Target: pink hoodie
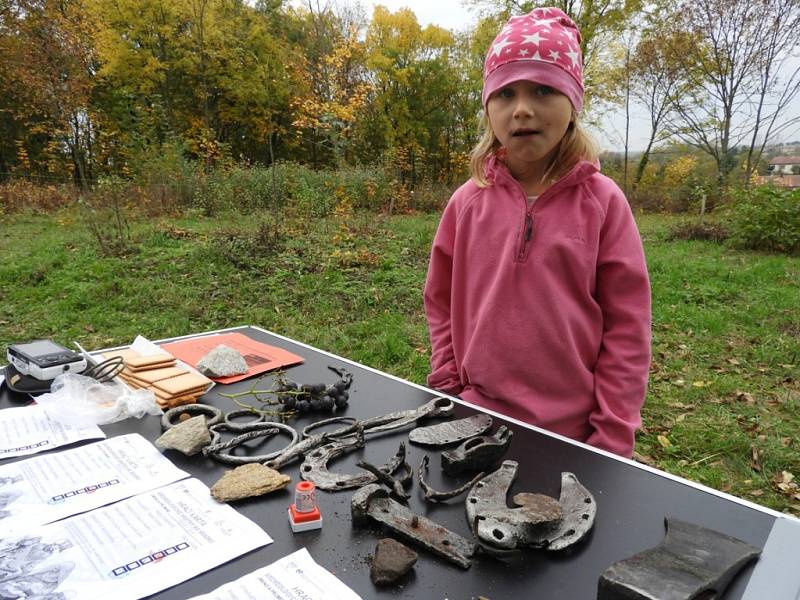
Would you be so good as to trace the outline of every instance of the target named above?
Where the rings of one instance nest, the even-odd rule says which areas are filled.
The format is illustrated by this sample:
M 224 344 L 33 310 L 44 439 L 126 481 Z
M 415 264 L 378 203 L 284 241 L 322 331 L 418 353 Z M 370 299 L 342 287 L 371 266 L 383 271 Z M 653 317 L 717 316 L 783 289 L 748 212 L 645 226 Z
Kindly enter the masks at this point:
M 493 158 L 486 171 L 492 186 L 481 189 L 471 179 L 456 191 L 445 209 L 433 245 L 424 296 L 432 348 L 429 385 L 475 404 L 630 458 L 633 452 L 635 430 L 640 426 L 650 360 L 650 288 L 641 241 L 627 200 L 613 181 L 599 173 L 597 165 L 583 161 L 543 193 L 530 208 L 524 191 L 503 163 Z

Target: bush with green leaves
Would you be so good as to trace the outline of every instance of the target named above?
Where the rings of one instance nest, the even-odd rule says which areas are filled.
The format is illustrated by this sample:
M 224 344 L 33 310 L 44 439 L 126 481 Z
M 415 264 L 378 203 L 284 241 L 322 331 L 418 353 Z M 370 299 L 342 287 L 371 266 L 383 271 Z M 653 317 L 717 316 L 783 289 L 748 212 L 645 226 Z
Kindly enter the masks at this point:
M 800 189 L 783 189 L 770 186 L 764 186 L 746 190 L 739 191 L 727 215 L 729 223 L 730 239 L 731 243 L 740 248 L 792 254 L 800 254 Z

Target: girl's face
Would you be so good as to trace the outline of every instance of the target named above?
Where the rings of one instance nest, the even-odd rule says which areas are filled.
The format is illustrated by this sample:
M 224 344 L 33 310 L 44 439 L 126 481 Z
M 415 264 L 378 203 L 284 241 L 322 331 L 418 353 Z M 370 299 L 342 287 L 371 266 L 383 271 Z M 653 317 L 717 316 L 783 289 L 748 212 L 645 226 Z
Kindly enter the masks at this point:
M 494 92 L 488 100 L 487 109 L 489 121 L 492 131 L 507 151 L 507 163 L 512 173 L 518 178 L 520 174 L 543 175 L 557 146 L 565 134 L 572 119 L 572 105 L 567 97 L 553 88 L 545 85 L 524 80 L 512 83 Z

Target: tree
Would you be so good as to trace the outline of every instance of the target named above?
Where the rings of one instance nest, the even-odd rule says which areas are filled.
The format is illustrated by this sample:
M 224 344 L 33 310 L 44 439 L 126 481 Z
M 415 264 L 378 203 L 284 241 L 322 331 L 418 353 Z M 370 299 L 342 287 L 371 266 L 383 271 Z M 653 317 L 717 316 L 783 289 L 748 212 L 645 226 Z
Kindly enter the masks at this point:
M 716 163 L 720 188 L 725 189 L 736 164 L 735 149 L 749 139 L 753 148 L 764 118 L 762 102 L 756 101 L 775 85 L 774 63 L 778 55 L 792 50 L 775 47 L 777 41 L 791 39 L 788 35 L 778 35 L 786 25 L 797 34 L 798 24 L 796 16 L 800 8 L 796 0 L 694 0 L 680 3 L 674 26 L 696 40 L 683 54 L 684 79 L 692 84 L 697 83 L 700 94 L 677 96 L 672 103 L 674 117 L 669 118 L 669 128 L 684 141 L 710 155 Z M 789 16 L 788 23 L 775 23 L 782 12 Z M 797 82 L 795 73 L 794 88 L 796 94 Z M 752 169 L 750 160 L 747 169 Z
M 27 175 L 42 177 L 61 176 L 65 167 L 69 170 L 75 182 L 84 186 L 92 178 L 94 123 L 88 102 L 92 89 L 93 55 L 89 33 L 91 28 L 85 17 L 85 9 L 82 0 L 67 0 L 60 2 L 39 2 L 35 0 L 14 0 L 0 3 L 0 53 L 3 57 L 0 68 L 0 112 L 4 129 L 13 132 L 14 149 L 4 142 L 0 167 L 14 165 Z
M 460 86 L 462 75 L 451 60 L 454 37 L 449 31 L 431 25 L 421 29 L 413 12 L 405 8 L 393 13 L 378 5 L 366 34 L 367 64 L 371 72 L 375 91 L 370 114 L 373 124 L 381 128 L 390 153 L 395 157 L 402 182 L 407 183 L 413 188 L 419 175 L 419 165 L 425 165 L 432 176 L 442 167 L 443 150 L 451 117 L 451 102 Z

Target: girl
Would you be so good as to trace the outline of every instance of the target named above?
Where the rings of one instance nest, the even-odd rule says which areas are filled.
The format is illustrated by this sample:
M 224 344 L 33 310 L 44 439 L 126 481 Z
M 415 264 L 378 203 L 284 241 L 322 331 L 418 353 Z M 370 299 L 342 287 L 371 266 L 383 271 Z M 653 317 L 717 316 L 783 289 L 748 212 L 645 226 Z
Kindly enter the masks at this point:
M 472 153 L 471 179 L 456 191 L 446 207 L 433 243 L 424 296 L 432 348 L 429 385 L 472 403 L 627 457 L 631 457 L 650 365 L 650 289 L 641 242 L 627 200 L 612 180 L 600 174 L 593 145 L 578 123 L 583 97 L 581 39 L 576 24 L 557 8 L 541 8 L 509 20 L 491 46 L 484 65 L 484 135 Z

